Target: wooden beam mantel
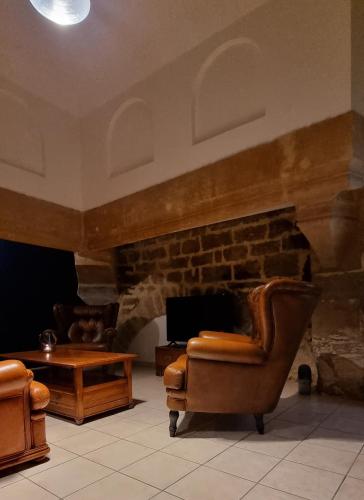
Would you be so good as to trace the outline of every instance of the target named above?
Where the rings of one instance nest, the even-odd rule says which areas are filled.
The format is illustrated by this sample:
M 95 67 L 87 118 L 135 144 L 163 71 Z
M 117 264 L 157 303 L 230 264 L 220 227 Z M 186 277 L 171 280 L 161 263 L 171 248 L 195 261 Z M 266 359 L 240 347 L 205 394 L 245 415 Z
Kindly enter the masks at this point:
M 0 238 L 9 240 L 66 250 L 75 251 L 80 247 L 82 236 L 82 217 L 81 212 L 9 190 L 0 187 Z
M 335 198 L 340 192 L 363 186 L 364 144 L 364 119 L 352 111 L 289 133 L 269 143 L 257 146 L 175 178 L 83 213 L 0 188 L 0 238 L 13 240 L 75 251 L 97 251 L 169 233 L 288 206 L 297 206 L 303 214 L 304 207 L 324 203 Z
M 353 174 L 354 151 L 361 151 L 354 142 L 362 139 L 362 119 L 354 113 L 350 112 L 287 134 L 269 143 L 260 145 L 160 184 L 91 210 L 85 211 L 84 220 L 85 248 L 96 250 L 108 248 L 181 230 L 245 216 L 250 214 L 293 205 L 305 205 L 321 200 L 330 200 L 338 193 L 362 183 L 362 158 L 355 158 L 355 168 Z

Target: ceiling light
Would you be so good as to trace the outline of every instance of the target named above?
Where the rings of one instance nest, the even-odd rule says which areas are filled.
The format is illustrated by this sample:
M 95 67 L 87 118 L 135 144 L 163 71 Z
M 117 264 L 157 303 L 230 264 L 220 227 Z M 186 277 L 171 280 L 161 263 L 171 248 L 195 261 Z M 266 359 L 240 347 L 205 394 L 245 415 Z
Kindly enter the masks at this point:
M 79 23 L 85 19 L 89 13 L 90 9 L 90 0 L 30 0 L 31 3 L 38 12 L 48 19 L 60 25 L 71 25 Z

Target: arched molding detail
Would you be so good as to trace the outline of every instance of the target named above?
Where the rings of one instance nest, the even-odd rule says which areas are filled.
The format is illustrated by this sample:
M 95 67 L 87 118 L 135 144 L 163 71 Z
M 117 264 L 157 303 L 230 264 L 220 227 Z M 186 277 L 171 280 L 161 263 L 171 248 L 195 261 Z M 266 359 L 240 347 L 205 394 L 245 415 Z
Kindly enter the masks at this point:
M 119 107 L 113 115 L 109 124 L 106 139 L 108 177 L 113 177 L 147 164 L 154 160 L 154 148 L 153 125 L 152 113 L 146 102 L 140 98 L 130 98 Z
M 207 58 L 202 65 L 193 84 L 192 127 L 193 143 L 198 143 L 227 131 L 265 116 L 266 110 L 263 85 L 264 85 L 262 56 L 260 48 L 254 41 L 246 38 L 238 38 L 227 41 L 215 49 Z
M 0 121 L 0 133 L 1 137 L 0 146 L 0 162 L 29 172 L 44 177 L 46 168 L 45 162 L 44 145 L 43 137 L 40 129 L 35 121 L 30 108 L 26 101 L 14 93 L 0 88 L 0 107 L 3 120 Z

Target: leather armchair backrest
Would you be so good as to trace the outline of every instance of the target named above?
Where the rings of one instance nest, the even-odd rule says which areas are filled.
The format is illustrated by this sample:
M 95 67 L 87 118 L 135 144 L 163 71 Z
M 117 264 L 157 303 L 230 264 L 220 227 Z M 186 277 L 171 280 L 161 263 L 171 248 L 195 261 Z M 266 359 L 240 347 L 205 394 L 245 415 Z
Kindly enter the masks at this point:
M 282 390 L 301 342 L 319 298 L 320 290 L 315 286 L 309 283 L 296 281 L 289 279 L 274 279 L 258 291 L 258 306 L 259 314 L 256 333 L 263 347 L 268 353 L 266 364 L 261 372 L 260 381 L 261 398 L 265 400 L 269 407 L 275 407 L 279 399 Z
M 282 278 L 273 280 L 266 285 L 258 287 L 251 292 L 248 297 L 248 302 L 252 318 L 254 336 L 267 353 L 271 352 L 274 346 L 283 348 L 290 344 L 296 339 L 300 342 L 310 320 L 313 311 L 317 303 L 320 292 L 317 287 L 309 283 Z
M 60 304 L 55 304 L 53 310 L 57 326 L 58 334 L 63 341 L 68 337 L 71 342 L 98 342 L 102 340 L 103 331 L 107 328 L 114 328 L 116 324 L 119 307 L 119 303 L 111 303 L 106 305 L 76 305 L 76 306 Z

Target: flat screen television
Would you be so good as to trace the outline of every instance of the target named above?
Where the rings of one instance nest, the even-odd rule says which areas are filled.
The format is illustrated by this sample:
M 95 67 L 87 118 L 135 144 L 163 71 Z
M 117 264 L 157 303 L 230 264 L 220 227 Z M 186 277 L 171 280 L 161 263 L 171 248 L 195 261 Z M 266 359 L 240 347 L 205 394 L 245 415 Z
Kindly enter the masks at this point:
M 234 331 L 235 301 L 233 295 L 224 295 L 219 295 L 188 296 L 180 297 L 166 298 L 167 333 L 167 340 L 172 343 L 179 342 L 186 342 L 193 337 L 197 337 L 201 330 L 206 330 L 232 332 Z

